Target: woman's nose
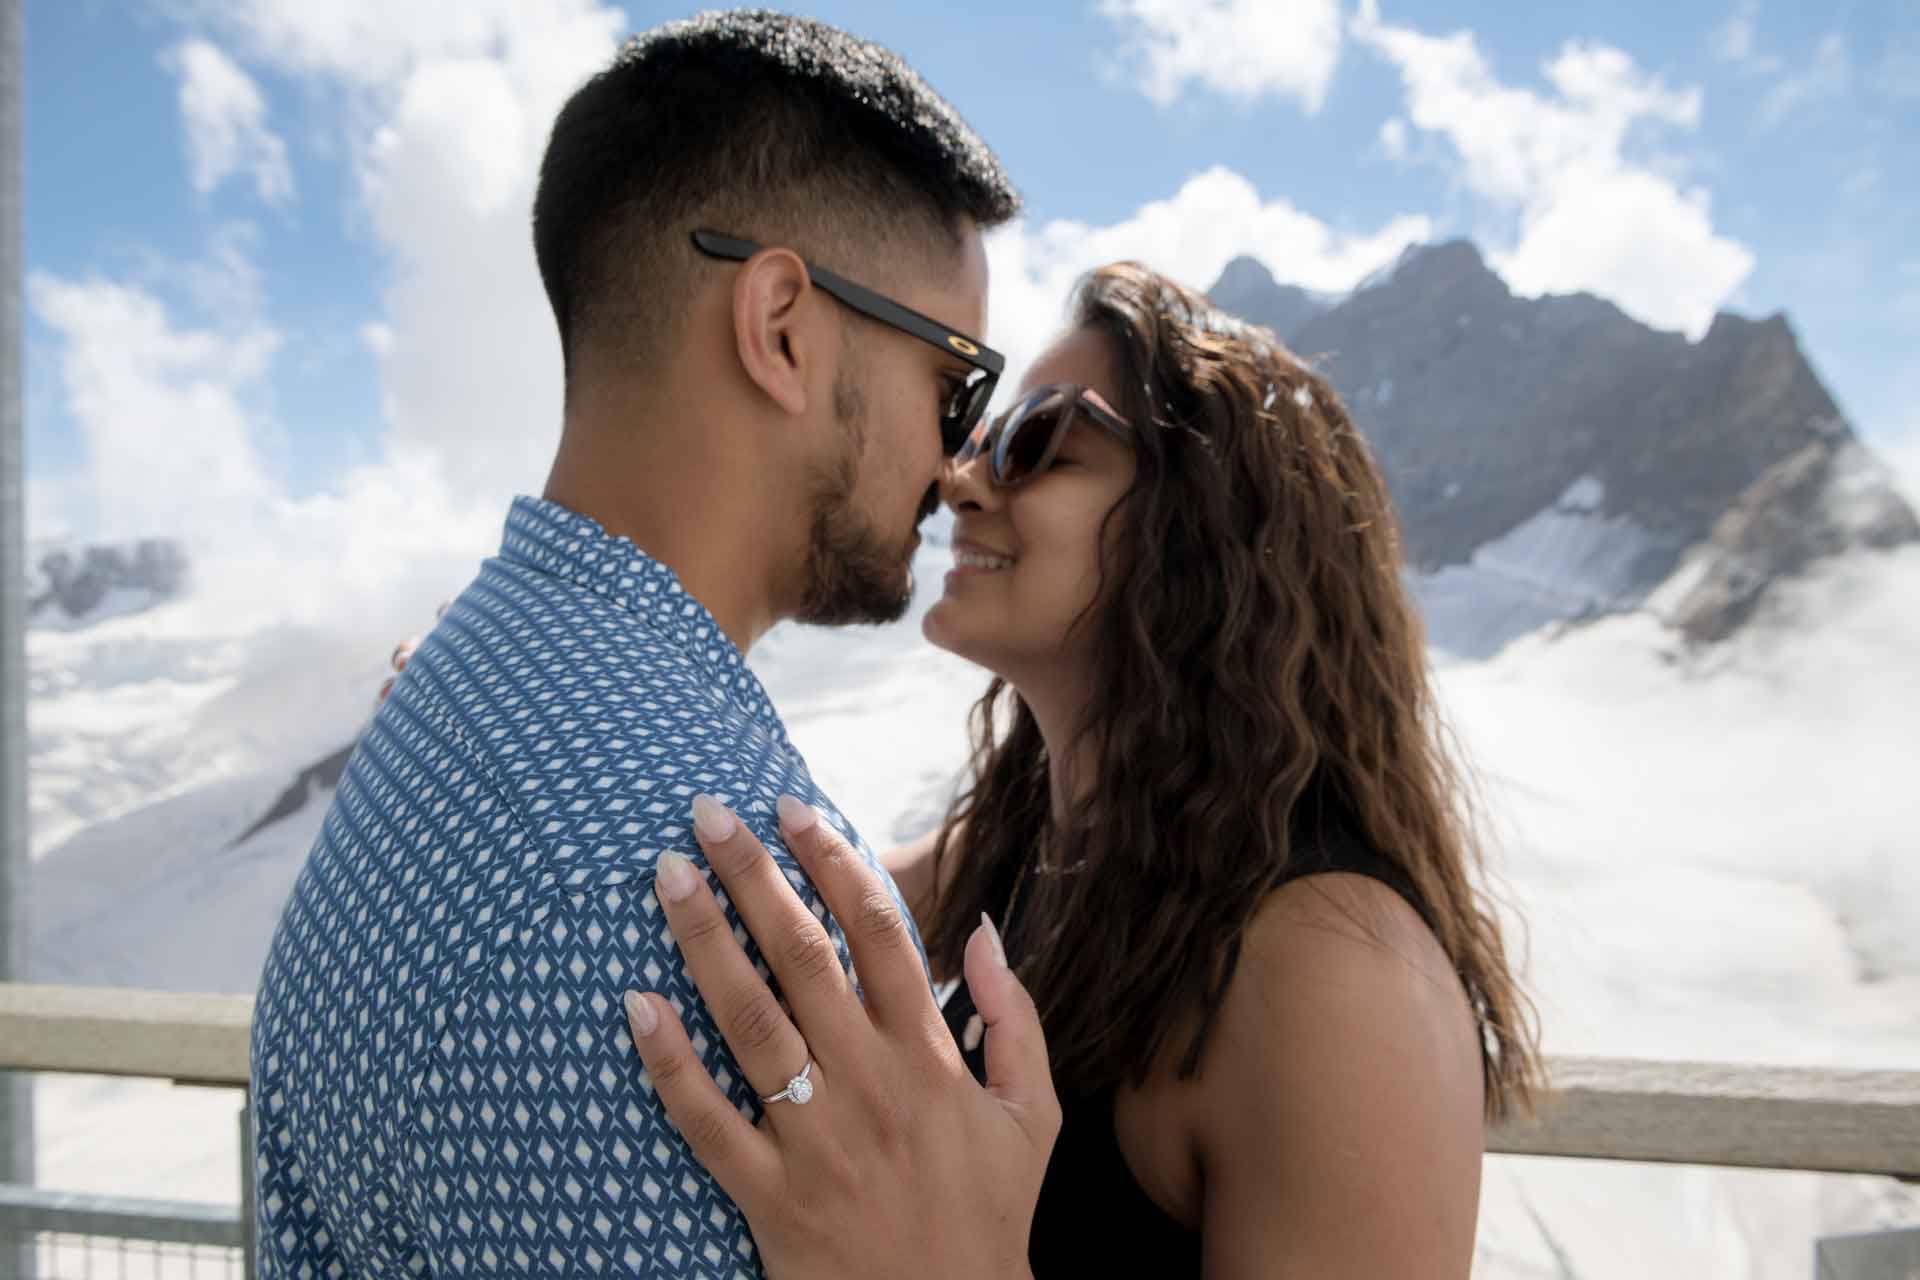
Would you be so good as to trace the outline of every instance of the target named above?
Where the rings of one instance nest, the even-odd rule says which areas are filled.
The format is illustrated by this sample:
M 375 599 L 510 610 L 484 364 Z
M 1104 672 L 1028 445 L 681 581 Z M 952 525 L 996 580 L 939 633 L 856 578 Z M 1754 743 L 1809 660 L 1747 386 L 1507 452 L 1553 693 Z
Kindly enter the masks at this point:
M 950 457 L 944 465 L 938 482 L 940 499 L 954 511 L 987 509 L 994 500 L 994 490 L 988 474 L 989 459 L 980 453 L 963 461 Z

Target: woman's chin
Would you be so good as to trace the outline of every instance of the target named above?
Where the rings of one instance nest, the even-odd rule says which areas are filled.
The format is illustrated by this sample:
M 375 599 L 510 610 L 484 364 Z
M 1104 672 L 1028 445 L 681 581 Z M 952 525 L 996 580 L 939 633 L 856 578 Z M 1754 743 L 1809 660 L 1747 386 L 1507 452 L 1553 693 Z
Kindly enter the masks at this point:
M 936 647 L 952 652 L 959 652 L 952 641 L 952 628 L 944 615 L 950 604 L 944 597 L 932 605 L 922 617 L 921 630 L 924 639 Z
M 944 597 L 932 606 L 922 617 L 921 630 L 924 639 L 934 646 L 973 662 L 980 663 L 976 645 L 969 644 L 962 620 L 953 616 L 954 602 Z

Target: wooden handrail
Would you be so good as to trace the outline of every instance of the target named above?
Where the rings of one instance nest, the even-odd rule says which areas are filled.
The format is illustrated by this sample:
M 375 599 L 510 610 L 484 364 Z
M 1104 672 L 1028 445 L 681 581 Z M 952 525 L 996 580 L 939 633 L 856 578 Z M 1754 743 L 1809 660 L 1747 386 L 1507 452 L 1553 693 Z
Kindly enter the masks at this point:
M 1920 1071 L 1834 1069 L 1561 1057 L 1547 1060 L 1552 1089 L 1534 1121 L 1514 1121 L 1488 1133 L 1488 1152 L 1920 1177 Z
M 1920 1179 L 1920 1072 L 1704 1064 L 1560 1056 L 1547 1061 L 1553 1088 L 1534 1117 L 1489 1130 L 1486 1150 L 1496 1153 L 1889 1175 Z M 185 1083 L 245 1087 L 248 1080 L 248 1028 L 254 1001 L 246 996 L 166 993 L 142 990 L 0 984 L 0 1068 L 154 1077 Z
M 251 996 L 173 993 L 149 990 L 0 983 L 0 1068 L 158 1078 L 184 1083 L 246 1087 L 248 1080 Z

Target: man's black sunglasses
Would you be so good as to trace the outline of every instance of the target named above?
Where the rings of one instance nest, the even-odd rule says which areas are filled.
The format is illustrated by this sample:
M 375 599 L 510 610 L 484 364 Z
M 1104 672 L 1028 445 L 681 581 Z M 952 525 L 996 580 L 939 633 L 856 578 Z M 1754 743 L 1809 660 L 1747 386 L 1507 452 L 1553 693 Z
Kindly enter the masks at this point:
M 803 261 L 814 283 L 852 310 L 922 340 L 971 366 L 973 370 L 956 388 L 942 410 L 940 426 L 944 454 L 951 456 L 960 449 L 991 399 L 1006 362 L 1003 355 L 921 313 L 828 270 Z M 754 242 L 710 231 L 695 230 L 691 237 L 698 251 L 718 259 L 745 262 L 764 247 Z

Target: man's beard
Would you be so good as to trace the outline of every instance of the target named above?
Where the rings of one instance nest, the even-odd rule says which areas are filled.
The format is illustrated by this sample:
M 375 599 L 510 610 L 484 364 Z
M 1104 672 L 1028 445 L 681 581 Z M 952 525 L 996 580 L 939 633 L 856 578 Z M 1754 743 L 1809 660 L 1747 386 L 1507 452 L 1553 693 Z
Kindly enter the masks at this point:
M 816 478 L 804 576 L 804 592 L 796 620 L 814 625 L 885 624 L 904 616 L 912 597 L 911 559 L 912 537 L 891 545 L 853 501 L 860 459 L 864 453 L 866 407 L 848 360 L 843 362 L 834 380 L 833 409 L 842 427 L 842 452 L 834 464 Z

